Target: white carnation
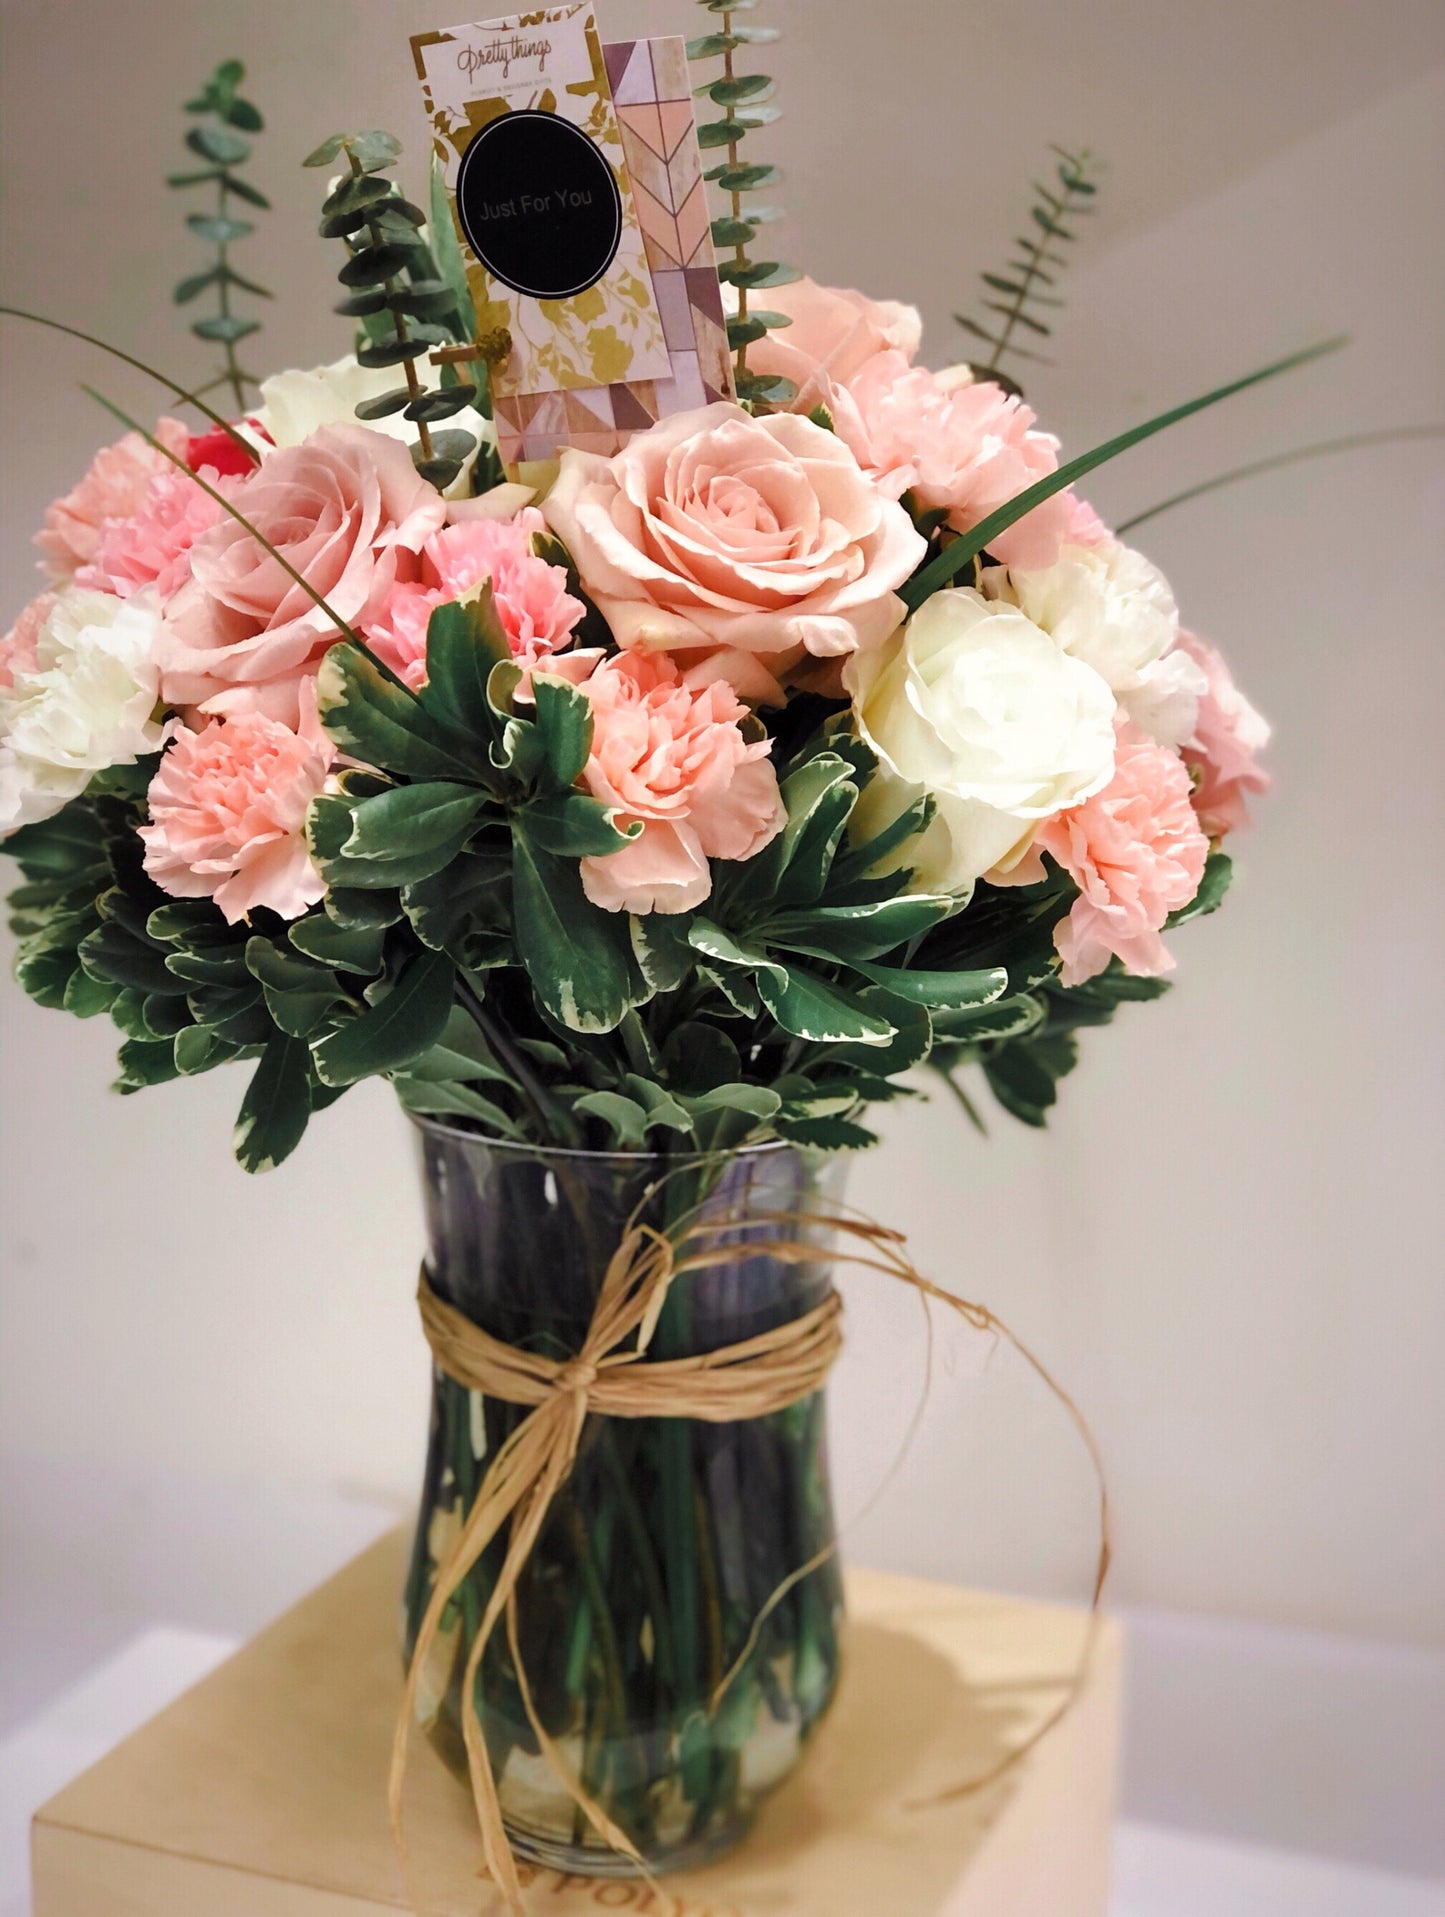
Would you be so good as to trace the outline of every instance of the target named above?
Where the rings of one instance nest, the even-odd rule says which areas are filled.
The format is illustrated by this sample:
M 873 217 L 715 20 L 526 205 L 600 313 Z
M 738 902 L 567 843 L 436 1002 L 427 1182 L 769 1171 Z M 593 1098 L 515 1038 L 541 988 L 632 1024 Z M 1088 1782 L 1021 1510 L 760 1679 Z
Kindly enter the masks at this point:
M 262 406 L 252 417 L 276 448 L 298 445 L 323 425 L 356 422 L 356 407 L 400 385 L 405 377 L 397 367 L 368 369 L 350 355 L 331 364 L 307 370 L 292 369 L 273 375 L 260 383 Z M 444 422 L 439 430 L 466 430 L 482 445 L 496 445 L 495 424 L 469 406 Z M 360 421 L 369 429 L 410 444 L 417 438 L 417 426 L 398 412 L 379 419 Z M 462 499 L 469 497 L 474 451 L 446 492 L 446 496 Z M 415 362 L 422 384 L 430 391 L 439 377 L 424 359 Z M 247 433 L 263 456 L 272 448 L 259 435 Z
M 13 685 L 0 691 L 0 835 L 52 815 L 83 791 L 95 773 L 156 751 L 163 742 L 164 726 L 154 715 L 158 691 L 153 649 L 161 618 L 155 588 L 149 587 L 127 600 L 102 592 L 74 587 L 59 594 L 38 635 L 35 670 L 17 673 Z
M 1114 762 L 1114 696 L 1094 667 L 1072 656 L 1014 606 L 989 602 L 975 589 L 938 591 L 884 647 L 857 653 L 844 667 L 861 734 L 879 756 L 881 766 L 854 811 L 854 830 L 871 836 L 926 792 L 936 800 L 937 813 L 926 833 L 899 852 L 896 864 L 913 866 L 918 886 L 965 896 L 983 873 L 1010 864 L 1026 850 L 1038 820 L 1079 803 L 1110 781 Z
M 986 569 L 981 583 L 988 597 L 1013 603 L 1069 653 L 1090 665 L 1108 683 L 1128 717 L 1163 745 L 1178 746 L 1193 733 L 1205 676 L 1192 659 L 1174 649 L 1180 627 L 1176 602 L 1167 580 L 1143 555 L 1116 540 L 1097 546 L 1066 546 L 1055 565 L 1035 570 Z

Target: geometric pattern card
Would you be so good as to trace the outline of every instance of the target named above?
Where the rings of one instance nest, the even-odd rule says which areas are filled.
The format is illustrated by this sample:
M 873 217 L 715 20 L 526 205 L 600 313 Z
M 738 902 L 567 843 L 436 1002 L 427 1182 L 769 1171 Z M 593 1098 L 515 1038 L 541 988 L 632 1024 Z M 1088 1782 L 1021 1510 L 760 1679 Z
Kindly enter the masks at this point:
M 647 266 L 647 245 L 638 215 L 591 0 L 412 37 L 411 45 L 467 265 L 481 334 L 505 327 L 512 339 L 511 355 L 493 370 L 495 395 L 606 387 L 619 381 L 670 377 L 671 364 L 664 323 Z
M 665 378 L 619 380 L 599 389 L 499 392 L 494 405 L 500 453 L 509 470 L 535 469 L 553 460 L 567 444 L 607 456 L 618 451 L 632 433 L 672 414 L 735 396 L 721 292 L 711 238 L 701 152 L 697 141 L 684 39 L 668 37 L 605 44 L 603 54 L 656 303 L 661 315 L 670 364 Z

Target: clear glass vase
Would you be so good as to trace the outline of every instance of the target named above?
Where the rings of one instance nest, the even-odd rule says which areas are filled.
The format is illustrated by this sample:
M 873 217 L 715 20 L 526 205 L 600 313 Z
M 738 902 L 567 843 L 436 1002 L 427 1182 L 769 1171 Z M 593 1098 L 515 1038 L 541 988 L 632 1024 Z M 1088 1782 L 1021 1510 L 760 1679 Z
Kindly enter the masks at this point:
M 574 1468 L 556 1499 L 518 1587 L 519 1643 L 538 1718 L 576 1777 L 657 1871 L 682 1866 L 723 1849 L 745 1832 L 760 1799 L 791 1770 L 836 1690 L 843 1599 L 835 1558 L 797 1582 L 766 1616 L 754 1647 L 718 1703 L 714 1697 L 779 1585 L 834 1539 L 821 1391 L 776 1414 L 735 1423 L 589 1416 Z M 430 1120 L 418 1120 L 427 1218 L 429 1278 L 437 1293 L 492 1335 L 561 1360 L 580 1348 L 605 1269 L 638 1202 L 664 1170 L 671 1173 L 642 1217 L 659 1228 L 701 1204 L 701 1222 L 811 1209 L 840 1182 L 836 1164 L 777 1144 L 688 1160 L 502 1145 Z M 537 1749 L 502 1628 L 493 1631 L 479 1669 L 476 1701 L 514 1850 L 531 1861 L 578 1874 L 628 1874 L 633 1867 L 594 1833 Z M 829 1294 L 830 1265 L 821 1243 L 817 1260 L 792 1264 L 764 1255 L 690 1271 L 675 1280 L 648 1351 L 658 1359 L 691 1355 L 736 1343 L 812 1310 Z M 523 1408 L 469 1391 L 435 1369 L 430 1444 L 405 1606 L 408 1659 L 438 1570 L 474 1499 L 487 1463 L 525 1414 Z M 420 1697 L 429 1735 L 451 1768 L 465 1775 L 460 1695 L 466 1658 L 505 1546 L 497 1539 L 459 1590 L 424 1674 Z M 715 1224 L 716 1244 L 739 1240 Z

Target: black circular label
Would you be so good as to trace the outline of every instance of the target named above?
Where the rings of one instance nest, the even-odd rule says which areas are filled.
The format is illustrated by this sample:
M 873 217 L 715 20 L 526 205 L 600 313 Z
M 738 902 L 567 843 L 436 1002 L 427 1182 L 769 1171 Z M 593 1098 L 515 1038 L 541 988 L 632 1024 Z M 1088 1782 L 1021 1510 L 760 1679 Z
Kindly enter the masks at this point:
M 617 253 L 622 231 L 622 198 L 612 168 L 596 143 L 582 130 L 553 113 L 522 108 L 499 116 L 478 133 L 461 158 L 455 198 L 463 230 L 475 256 L 492 276 L 516 292 L 539 299 L 560 299 L 580 294 L 603 278 Z

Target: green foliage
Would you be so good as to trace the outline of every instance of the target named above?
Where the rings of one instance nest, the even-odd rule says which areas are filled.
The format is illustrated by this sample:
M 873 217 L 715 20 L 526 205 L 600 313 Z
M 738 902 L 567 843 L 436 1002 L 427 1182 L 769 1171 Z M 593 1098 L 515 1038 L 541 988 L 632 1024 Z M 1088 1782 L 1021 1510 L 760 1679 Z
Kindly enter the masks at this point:
M 735 56 L 740 50 L 776 40 L 778 30 L 739 23 L 733 16 L 751 10 L 750 0 L 699 0 L 718 27 L 687 44 L 690 61 L 722 59 L 722 75 L 694 89 L 721 111 L 720 119 L 699 119 L 698 138 L 703 149 L 725 149 L 726 157 L 704 175 L 728 196 L 730 211 L 712 222 L 711 235 L 720 254 L 719 277 L 738 289 L 738 312 L 728 323 L 729 343 L 735 354 L 734 378 L 739 401 L 757 411 L 784 405 L 797 396 L 797 385 L 782 377 L 756 375 L 747 366 L 748 348 L 773 328 L 791 323 L 787 315 L 750 309 L 750 294 L 765 288 L 790 283 L 800 276 L 795 268 L 775 260 L 752 260 L 749 250 L 761 227 L 780 217 L 779 208 L 747 205 L 744 198 L 778 181 L 777 168 L 743 163 L 738 153 L 748 133 L 780 117 L 772 99 L 776 84 L 768 75 L 737 72 Z
M 446 196 L 433 167 L 428 212 L 403 197 L 386 174 L 402 154 L 400 142 L 388 132 L 371 131 L 333 135 L 303 161 L 308 168 L 341 162 L 348 169 L 324 199 L 319 230 L 323 238 L 342 240 L 348 255 L 337 276 L 347 292 L 335 310 L 362 323 L 356 358 L 363 367 L 401 367 L 405 383 L 357 408 L 358 417 L 369 421 L 399 413 L 418 429 L 411 453 L 418 473 L 440 489 L 450 485 L 475 454 L 473 485 L 480 491 L 501 477 L 494 453 L 467 430 L 434 435 L 431 427 L 472 405 L 489 413 L 484 361 L 469 362 L 480 369 L 477 380 L 463 380 L 450 362 L 445 365 L 439 390 L 428 390 L 415 365 L 438 347 L 471 342 L 476 321 Z
M 999 370 L 1005 355 L 1040 364 L 1052 364 L 1037 347 L 1052 335 L 1052 325 L 1045 315 L 1065 305 L 1056 289 L 1069 261 L 1065 249 L 1078 239 L 1072 223 L 1095 212 L 1098 181 L 1090 176 L 1098 162 L 1086 148 L 1075 154 L 1054 146 L 1057 161 L 1051 181 L 1034 183 L 1035 203 L 1030 209 L 1031 231 L 1015 238 L 1016 258 L 1011 258 L 1003 272 L 983 272 L 984 291 L 981 302 L 988 319 L 980 320 L 961 313 L 954 318 L 974 339 L 990 349 L 990 357 L 975 369 L 1017 391 L 1016 384 Z M 1031 344 L 1019 342 L 1020 329 Z
M 221 62 L 196 98 L 187 102 L 184 111 L 198 120 L 186 133 L 187 149 L 206 164 L 203 170 L 171 175 L 166 184 L 177 190 L 215 187 L 215 211 L 187 215 L 187 228 L 215 249 L 212 264 L 183 278 L 173 290 L 174 304 L 185 306 L 213 289 L 218 311 L 191 323 L 194 336 L 224 346 L 223 370 L 199 390 L 200 395 L 229 385 L 237 413 L 245 412 L 247 386 L 259 386 L 256 376 L 243 370 L 235 353 L 238 342 L 260 330 L 260 321 L 232 309 L 237 292 L 264 299 L 274 297 L 268 288 L 238 273 L 230 262 L 229 248 L 255 231 L 253 221 L 234 215 L 232 201 L 264 211 L 270 204 L 263 193 L 234 170 L 251 156 L 250 134 L 260 133 L 264 124 L 260 111 L 237 91 L 246 72 L 240 60 Z
M 1053 942 L 1054 928 L 1067 913 L 1075 893 L 1072 883 L 1056 870 L 1044 884 L 1002 895 L 982 886 L 972 907 L 940 932 L 935 949 L 956 950 L 963 939 L 1002 961 L 1016 990 L 986 1006 L 934 1014 L 935 1034 L 929 1065 L 947 1081 L 974 1122 L 980 1122 L 958 1076 L 964 1066 L 979 1065 L 994 1097 L 1009 1114 L 1032 1126 L 1043 1126 L 1057 1098 L 1058 1083 L 1078 1063 L 1077 1031 L 1110 1023 L 1121 1005 L 1158 999 L 1169 989 L 1166 979 L 1132 976 L 1115 959 L 1104 973 L 1071 988 L 1060 982 Z M 1233 873 L 1228 856 L 1211 853 L 1199 891 L 1190 905 L 1170 916 L 1166 930 L 1212 911 L 1221 903 Z
M 144 791 L 157 762 L 151 758 L 128 780 L 106 775 L 54 817 L 12 835 L 3 849 L 16 858 L 25 882 L 11 894 L 12 926 L 18 935 L 17 978 L 36 1000 L 90 1017 L 107 1011 L 123 1036 L 117 1088 L 125 1093 L 246 1057 L 262 1060 L 237 1122 L 236 1153 L 251 1170 L 280 1161 L 299 1139 L 312 1106 L 323 1094 L 300 1034 L 348 1007 L 354 994 L 328 967 L 292 953 L 283 923 L 267 912 L 255 913 L 251 925 L 229 926 L 211 900 L 170 900 L 144 874 L 136 828 L 144 820 Z

